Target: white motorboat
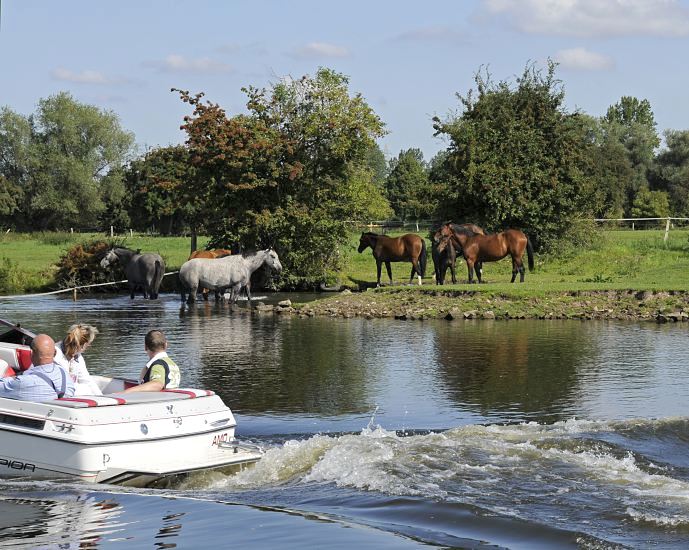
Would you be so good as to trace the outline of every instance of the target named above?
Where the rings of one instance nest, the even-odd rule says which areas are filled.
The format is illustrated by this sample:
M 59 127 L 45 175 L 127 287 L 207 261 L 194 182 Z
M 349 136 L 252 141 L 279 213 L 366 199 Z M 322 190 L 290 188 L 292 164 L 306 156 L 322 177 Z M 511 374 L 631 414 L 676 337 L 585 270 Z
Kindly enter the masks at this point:
M 88 482 L 143 486 L 150 485 L 164 478 L 209 469 L 240 469 L 259 460 L 264 452 L 257 446 L 235 440 L 236 423 L 232 412 L 215 393 L 209 390 L 186 388 L 156 392 L 117 393 L 135 382 L 122 379 L 93 376 L 105 395 L 64 398 L 42 403 L 0 398 L 0 477 L 16 477 L 32 479 L 68 478 Z M 14 327 L 0 337 L 0 357 L 17 373 L 30 366 L 30 349 L 24 343 L 34 335 L 19 327 Z

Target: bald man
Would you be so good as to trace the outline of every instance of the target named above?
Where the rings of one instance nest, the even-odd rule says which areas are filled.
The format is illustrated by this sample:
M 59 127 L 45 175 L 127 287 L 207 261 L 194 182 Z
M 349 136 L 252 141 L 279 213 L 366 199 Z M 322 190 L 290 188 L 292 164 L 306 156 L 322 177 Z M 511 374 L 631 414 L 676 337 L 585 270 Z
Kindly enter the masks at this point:
M 45 334 L 37 334 L 31 344 L 31 350 L 32 366 L 19 376 L 0 378 L 0 398 L 7 398 L 30 401 L 43 402 L 63 397 L 73 397 L 75 390 L 74 383 L 61 367 L 54 364 L 55 348 L 55 342 L 51 337 Z

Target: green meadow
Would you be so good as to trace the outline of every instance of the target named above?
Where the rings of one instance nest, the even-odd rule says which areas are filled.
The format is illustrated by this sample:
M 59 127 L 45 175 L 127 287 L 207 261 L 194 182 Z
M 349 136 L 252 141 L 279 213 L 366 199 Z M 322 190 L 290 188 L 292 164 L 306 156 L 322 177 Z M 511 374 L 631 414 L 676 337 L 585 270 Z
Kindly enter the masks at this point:
M 510 284 L 511 262 L 509 258 L 484 264 L 484 285 L 466 285 L 467 272 L 465 263 L 460 259 L 457 263 L 458 284 L 447 288 L 499 291 L 516 295 L 558 291 L 583 290 L 689 290 L 689 229 L 672 229 L 667 242 L 663 242 L 664 230 L 599 230 L 594 245 L 586 248 L 572 248 L 555 255 L 535 254 L 535 272 L 527 272 L 525 284 Z M 0 291 L 4 294 L 42 291 L 50 288 L 57 260 L 74 244 L 104 236 L 97 234 L 45 233 L 0 235 Z M 331 280 L 352 288 L 374 284 L 376 280 L 376 266 L 370 249 L 357 253 L 359 233 L 352 232 L 349 243 L 343 248 L 344 264 L 341 272 L 332 274 Z M 189 237 L 166 237 L 135 234 L 133 237 L 120 237 L 121 242 L 128 247 L 161 254 L 166 262 L 168 270 L 175 270 L 187 259 L 190 248 Z M 411 263 L 392 263 L 393 279 L 396 286 L 408 283 Z M 430 241 L 427 240 L 428 260 L 424 285 L 433 284 L 433 266 L 430 254 Z M 383 266 L 382 283 L 388 285 L 387 275 Z M 209 240 L 202 237 L 198 239 L 200 249 Z

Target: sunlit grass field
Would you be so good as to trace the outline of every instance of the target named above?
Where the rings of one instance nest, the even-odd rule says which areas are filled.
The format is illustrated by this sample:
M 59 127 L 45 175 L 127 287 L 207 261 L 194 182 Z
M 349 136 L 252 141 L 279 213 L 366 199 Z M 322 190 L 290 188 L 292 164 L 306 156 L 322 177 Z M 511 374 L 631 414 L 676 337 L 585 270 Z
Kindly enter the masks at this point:
M 526 282 L 522 284 L 510 284 L 511 264 L 509 257 L 499 261 L 484 264 L 484 284 L 468 286 L 466 265 L 461 258 L 457 263 L 458 285 L 450 285 L 449 288 L 498 291 L 513 294 L 537 294 L 541 292 L 564 290 L 614 290 L 618 289 L 653 290 L 689 290 L 689 229 L 672 229 L 667 243 L 663 242 L 664 230 L 601 230 L 594 245 L 586 249 L 573 249 L 558 255 L 535 254 L 536 271 L 526 273 Z M 9 261 L 21 271 L 25 291 L 36 291 L 50 284 L 57 260 L 74 244 L 97 238 L 106 238 L 101 234 L 46 233 L 0 235 L 0 271 Z M 352 232 L 348 244 L 343 248 L 344 264 L 342 270 L 332 276 L 340 283 L 354 288 L 376 282 L 376 266 L 370 249 L 357 253 L 360 232 Z M 191 240 L 187 237 L 166 237 L 135 234 L 133 237 L 119 237 L 120 242 L 131 248 L 160 253 L 166 261 L 168 271 L 175 270 L 188 258 Z M 394 285 L 408 284 L 411 263 L 392 263 Z M 430 251 L 430 242 L 427 238 L 428 260 L 424 285 L 432 285 L 433 266 Z M 209 238 L 199 237 L 198 248 L 204 247 Z M 381 281 L 388 285 L 387 274 L 383 265 Z M 400 231 L 388 233 L 394 236 L 404 233 Z M 419 235 L 426 236 L 426 232 L 420 230 Z
M 525 284 L 510 284 L 512 265 L 509 257 L 497 262 L 485 263 L 483 273 L 485 285 L 467 285 L 468 274 L 465 262 L 459 257 L 456 270 L 458 283 L 450 288 L 504 290 L 513 293 L 530 293 L 553 290 L 620 289 L 689 290 L 689 229 L 674 229 L 669 232 L 668 242 L 663 242 L 664 230 L 600 230 L 595 245 L 586 249 L 574 249 L 556 256 L 535 254 L 535 272 L 526 271 Z M 347 251 L 347 265 L 340 277 L 340 282 L 345 284 L 376 283 L 376 265 L 370 249 L 357 253 L 359 234 L 352 235 Z M 394 285 L 408 283 L 411 267 L 409 263 L 392 263 Z M 433 264 L 428 249 L 428 261 L 424 285 L 433 283 Z M 383 265 L 381 283 L 388 284 L 387 274 Z M 445 282 L 450 281 L 449 269 Z M 392 237 L 403 233 L 394 231 Z M 427 248 L 430 249 L 430 242 L 427 238 Z

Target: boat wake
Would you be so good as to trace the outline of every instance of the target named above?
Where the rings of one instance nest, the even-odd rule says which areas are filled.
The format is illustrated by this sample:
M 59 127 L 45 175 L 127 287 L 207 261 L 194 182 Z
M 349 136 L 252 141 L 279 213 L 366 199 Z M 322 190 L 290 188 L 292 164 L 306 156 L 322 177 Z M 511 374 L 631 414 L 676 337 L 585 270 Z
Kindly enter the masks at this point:
M 660 420 L 599 421 L 571 420 L 548 425 L 529 423 L 512 425 L 464 426 L 438 433 L 404 436 L 379 427 L 363 429 L 359 434 L 315 435 L 302 440 L 294 439 L 268 449 L 263 459 L 254 467 L 233 476 L 219 476 L 204 480 L 206 490 L 238 491 L 300 486 L 311 484 L 332 484 L 336 487 L 392 495 L 418 497 L 473 507 L 484 513 L 540 522 L 571 530 L 581 522 L 598 523 L 595 532 L 605 533 L 607 527 L 621 520 L 640 525 L 689 530 L 689 473 L 685 450 L 689 435 L 689 419 L 677 418 Z M 201 487 L 200 480 L 192 477 L 180 489 Z

